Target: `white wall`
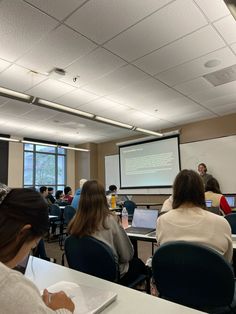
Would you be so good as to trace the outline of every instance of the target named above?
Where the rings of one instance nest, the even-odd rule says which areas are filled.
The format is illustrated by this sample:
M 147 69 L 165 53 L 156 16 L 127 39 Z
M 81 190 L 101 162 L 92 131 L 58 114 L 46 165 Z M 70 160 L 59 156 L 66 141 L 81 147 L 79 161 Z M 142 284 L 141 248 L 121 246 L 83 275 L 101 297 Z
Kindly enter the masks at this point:
M 18 143 L 10 142 L 9 143 L 9 150 L 8 169 L 8 186 L 13 187 L 22 187 L 23 185 L 23 145 Z

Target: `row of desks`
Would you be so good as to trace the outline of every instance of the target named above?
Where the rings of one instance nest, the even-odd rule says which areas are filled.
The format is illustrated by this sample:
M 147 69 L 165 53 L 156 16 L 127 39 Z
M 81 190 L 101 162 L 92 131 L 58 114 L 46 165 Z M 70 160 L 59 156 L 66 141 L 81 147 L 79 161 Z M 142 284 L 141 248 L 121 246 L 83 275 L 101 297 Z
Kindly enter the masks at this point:
M 113 313 L 111 314 L 130 313 L 142 314 L 144 313 L 187 314 L 204 313 L 199 311 L 159 298 L 110 282 L 68 268 L 33 257 L 30 257 L 25 275 L 36 284 L 40 291 L 60 281 L 69 281 L 78 284 L 82 284 L 87 286 L 117 292 L 117 299 L 105 309 L 102 313 Z

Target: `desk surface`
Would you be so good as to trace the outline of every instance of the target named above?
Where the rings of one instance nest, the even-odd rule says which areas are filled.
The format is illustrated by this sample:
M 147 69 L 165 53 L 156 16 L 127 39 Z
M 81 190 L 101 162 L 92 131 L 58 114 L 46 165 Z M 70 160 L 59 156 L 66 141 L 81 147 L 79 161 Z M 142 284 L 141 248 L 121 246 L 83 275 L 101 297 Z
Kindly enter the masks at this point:
M 138 206 L 146 206 L 148 208 L 151 206 L 159 206 L 163 205 L 163 201 L 162 203 L 158 202 L 136 202 L 134 203 Z
M 151 296 L 141 292 L 110 282 L 85 274 L 68 268 L 33 257 L 30 258 L 25 275 L 36 284 L 37 287 L 41 290 L 59 281 L 69 281 L 84 285 L 96 287 L 116 292 L 118 295 L 117 300 L 110 305 L 101 313 L 109 313 L 116 314 L 137 313 L 135 314 L 151 313 L 180 314 L 203 313 L 159 298 Z

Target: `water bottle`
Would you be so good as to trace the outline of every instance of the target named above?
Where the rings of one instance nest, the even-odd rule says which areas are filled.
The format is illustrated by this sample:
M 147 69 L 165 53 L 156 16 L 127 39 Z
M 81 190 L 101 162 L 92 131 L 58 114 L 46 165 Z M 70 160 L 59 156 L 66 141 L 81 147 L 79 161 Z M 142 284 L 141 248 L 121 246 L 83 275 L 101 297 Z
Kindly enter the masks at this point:
M 124 207 L 123 206 L 122 215 L 122 225 L 124 229 L 128 228 L 128 213 L 126 208 Z
M 112 194 L 111 197 L 111 207 L 112 209 L 116 208 L 116 198 L 115 194 Z

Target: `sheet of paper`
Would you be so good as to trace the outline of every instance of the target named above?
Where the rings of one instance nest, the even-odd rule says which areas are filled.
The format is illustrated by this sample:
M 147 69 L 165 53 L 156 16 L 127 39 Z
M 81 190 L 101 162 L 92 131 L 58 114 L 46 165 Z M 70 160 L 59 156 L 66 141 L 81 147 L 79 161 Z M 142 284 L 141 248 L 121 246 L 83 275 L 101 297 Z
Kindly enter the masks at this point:
M 48 291 L 52 293 L 60 291 L 64 291 L 67 295 L 67 296 L 71 297 L 75 305 L 75 310 L 74 314 L 87 314 L 98 313 L 102 311 L 106 307 L 116 299 L 117 294 L 111 291 L 99 289 L 99 288 L 76 284 L 72 282 L 61 281 L 47 288 Z

